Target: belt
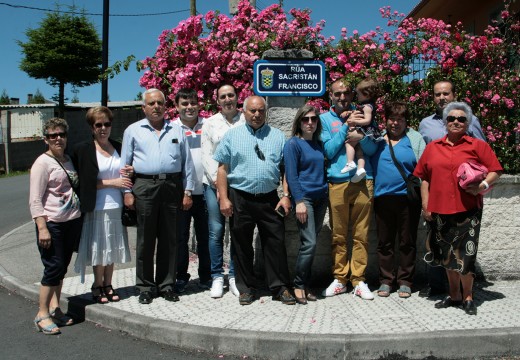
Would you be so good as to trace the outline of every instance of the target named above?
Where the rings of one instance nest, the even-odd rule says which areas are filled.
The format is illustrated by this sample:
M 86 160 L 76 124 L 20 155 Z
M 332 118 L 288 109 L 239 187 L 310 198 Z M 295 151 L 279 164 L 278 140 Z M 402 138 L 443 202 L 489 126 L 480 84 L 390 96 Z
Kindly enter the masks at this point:
M 255 194 L 243 191 L 244 190 L 232 189 L 234 190 L 241 194 L 244 197 L 254 198 L 258 198 L 258 199 L 272 196 L 277 193 L 276 189 L 272 191 L 267 193 L 257 193 Z
M 179 172 L 177 173 L 163 173 L 155 175 L 141 174 L 134 175 L 138 178 L 156 180 L 176 179 L 180 178 L 181 177 L 181 173 Z

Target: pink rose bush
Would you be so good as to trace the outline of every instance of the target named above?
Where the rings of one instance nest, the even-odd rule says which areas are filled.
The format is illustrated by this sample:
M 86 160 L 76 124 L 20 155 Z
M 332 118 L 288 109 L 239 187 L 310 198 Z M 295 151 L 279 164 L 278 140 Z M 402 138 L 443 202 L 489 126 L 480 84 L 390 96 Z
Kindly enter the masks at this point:
M 378 101 L 378 109 L 387 100 L 405 100 L 412 113 L 411 126 L 416 127 L 421 119 L 434 111 L 431 93 L 434 82 L 446 78 L 455 82 L 457 99 L 468 102 L 479 119 L 491 145 L 508 173 L 520 173 L 520 164 L 517 160 L 520 147 L 519 73 L 520 63 L 520 21 L 509 10 L 509 0 L 505 0 L 500 19 L 489 26 L 482 35 L 467 33 L 461 23 L 451 25 L 435 19 L 409 19 L 388 7 L 380 9 L 381 16 L 386 20 L 391 30 L 376 29 L 363 34 L 353 30 L 350 36 L 347 25 L 338 30 L 338 40 L 322 36 L 324 20 L 312 25 L 310 10 L 291 9 L 287 15 L 279 5 L 273 5 L 259 12 L 250 6 L 248 1 L 240 1 L 237 15 L 231 17 L 213 12 L 188 18 L 170 30 L 165 30 L 159 37 L 159 45 L 154 56 L 147 58 L 140 63 L 145 72 L 139 83 L 146 88 L 155 87 L 164 91 L 167 96 L 168 113 L 170 117 L 176 116 L 172 98 L 181 87 L 192 87 L 198 91 L 203 116 L 216 112 L 216 88 L 221 82 L 231 83 L 237 88 L 240 103 L 252 93 L 253 65 L 267 49 L 305 49 L 313 52 L 314 57 L 326 63 L 328 82 L 342 78 L 354 84 L 369 75 L 380 83 L 383 95 Z M 313 105 L 324 111 L 328 110 L 328 98 L 326 94 L 322 99 L 310 99 Z

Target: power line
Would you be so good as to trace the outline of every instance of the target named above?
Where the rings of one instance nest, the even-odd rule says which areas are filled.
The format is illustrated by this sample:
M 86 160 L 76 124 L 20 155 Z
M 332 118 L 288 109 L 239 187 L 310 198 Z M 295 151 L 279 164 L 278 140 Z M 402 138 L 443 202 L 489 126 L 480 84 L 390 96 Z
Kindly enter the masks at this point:
M 0 2 L 0 5 L 16 8 L 20 8 L 24 9 L 35 10 L 49 12 L 65 13 L 77 15 L 101 16 L 104 15 L 101 13 L 90 13 L 75 11 L 70 11 L 54 10 L 43 8 L 33 7 L 20 5 L 16 5 L 3 2 Z M 111 17 L 128 17 L 157 16 L 166 15 L 184 12 L 190 12 L 189 8 L 184 10 L 173 11 L 160 13 L 136 14 L 110 14 Z

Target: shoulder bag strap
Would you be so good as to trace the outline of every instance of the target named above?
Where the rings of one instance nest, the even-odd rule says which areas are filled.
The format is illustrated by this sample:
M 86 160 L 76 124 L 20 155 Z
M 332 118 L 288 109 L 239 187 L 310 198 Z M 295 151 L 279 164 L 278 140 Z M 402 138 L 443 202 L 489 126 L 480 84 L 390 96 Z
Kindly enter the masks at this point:
M 75 191 L 72 180 L 70 177 L 69 173 L 67 171 L 64 167 L 62 163 L 55 157 L 52 155 L 51 155 L 46 152 L 45 153 L 46 155 L 54 159 L 61 167 L 64 171 L 67 176 L 68 180 L 73 192 L 75 192 Z
M 405 184 L 408 180 L 406 176 L 403 168 L 399 162 L 397 160 L 395 156 L 392 144 L 390 139 L 388 139 L 388 142 L 391 156 L 394 163 L 396 167 L 400 173 L 402 177 L 405 182 Z

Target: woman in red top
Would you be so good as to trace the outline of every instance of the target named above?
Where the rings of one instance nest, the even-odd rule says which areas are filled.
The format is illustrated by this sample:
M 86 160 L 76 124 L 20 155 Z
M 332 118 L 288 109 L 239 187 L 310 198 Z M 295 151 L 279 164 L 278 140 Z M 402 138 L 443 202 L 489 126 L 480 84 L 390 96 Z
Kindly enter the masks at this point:
M 446 267 L 449 285 L 449 295 L 443 300 L 435 304 L 436 309 L 462 305 L 468 315 L 476 315 L 477 311 L 472 296 L 472 290 L 482 213 L 483 197 L 482 193 L 498 179 L 503 169 L 491 148 L 486 142 L 468 136 L 467 131 L 472 118 L 472 111 L 465 102 L 452 102 L 443 110 L 443 119 L 447 128 L 447 135 L 428 144 L 413 173 L 423 180 L 421 188 L 423 215 L 430 224 L 430 252 L 425 256 L 425 260 L 433 265 Z M 458 183 L 457 173 L 460 163 L 472 161 L 485 165 L 489 172 L 484 180 L 465 189 L 461 188 Z M 462 283 L 462 294 L 460 289 Z

